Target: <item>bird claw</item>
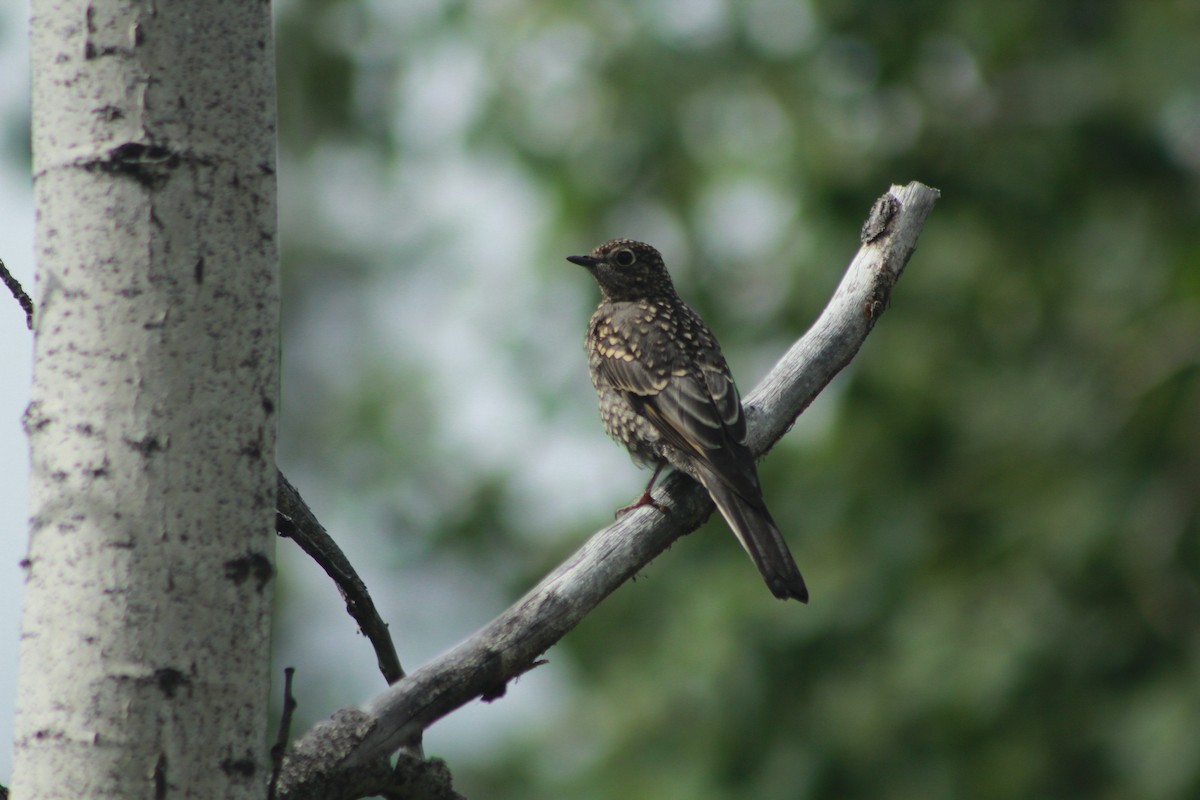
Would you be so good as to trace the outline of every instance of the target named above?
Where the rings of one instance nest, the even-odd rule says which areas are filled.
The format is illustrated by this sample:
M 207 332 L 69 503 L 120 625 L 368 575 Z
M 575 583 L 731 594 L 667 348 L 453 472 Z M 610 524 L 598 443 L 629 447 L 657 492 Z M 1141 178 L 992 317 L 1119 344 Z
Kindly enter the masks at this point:
M 649 506 L 664 514 L 668 513 L 666 507 L 652 497 L 649 490 L 648 490 L 632 503 L 616 510 L 614 517 L 618 519 L 629 512 L 645 506 Z

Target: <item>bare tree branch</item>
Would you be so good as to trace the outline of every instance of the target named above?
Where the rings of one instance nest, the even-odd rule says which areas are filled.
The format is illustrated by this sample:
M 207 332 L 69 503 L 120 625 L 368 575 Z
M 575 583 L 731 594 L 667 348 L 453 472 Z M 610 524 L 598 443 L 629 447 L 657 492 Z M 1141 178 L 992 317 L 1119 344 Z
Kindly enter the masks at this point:
M 276 529 L 278 535 L 291 539 L 322 568 L 334 582 L 343 598 L 347 611 L 370 642 L 376 654 L 378 666 L 387 683 L 393 684 L 405 676 L 387 624 L 380 616 L 366 586 L 344 553 L 322 525 L 296 489 L 281 471 L 277 472 Z M 420 731 L 402 746 L 402 751 L 418 760 L 424 757 Z M 273 781 L 273 786 L 279 782 L 277 776 Z
M 604 598 L 684 534 L 698 527 L 713 510 L 707 494 L 687 477 L 675 473 L 660 485 L 655 498 L 668 510 L 665 515 L 646 507 L 597 532 L 587 543 L 510 608 L 458 646 L 394 684 L 359 710 L 342 710 L 303 736 L 285 763 L 280 796 L 292 800 L 307 797 L 318 782 L 327 787 L 338 785 L 331 775 L 352 773 L 358 764 L 370 768 L 435 721 L 477 697 L 490 701 L 503 695 L 508 681 L 539 664 L 538 657 L 583 619 Z M 746 399 L 750 447 L 759 456 L 777 441 L 831 379 L 853 358 L 889 302 L 891 291 L 913 252 L 922 227 L 940 193 L 916 182 L 894 187 L 876 203 L 863 229 L 863 244 L 822 315 Z M 334 792 L 326 797 L 356 797 L 361 795 Z
M 33 330 L 34 305 L 32 300 L 24 290 L 19 281 L 11 274 L 2 260 L 0 260 L 0 279 L 20 305 L 26 316 L 27 328 Z
M 386 623 L 382 620 L 364 583 L 340 548 L 321 524 L 295 488 L 282 473 L 278 471 L 276 530 L 279 535 L 292 539 L 333 579 L 343 597 L 348 612 L 371 643 L 376 653 L 379 669 L 388 683 L 393 684 L 405 676 Z
M 284 698 L 277 740 L 271 751 L 272 771 L 268 787 L 267 800 L 275 800 L 282 771 L 284 754 L 289 740 L 291 723 L 297 704 L 292 693 L 292 683 L 295 671 L 291 666 L 284 669 Z

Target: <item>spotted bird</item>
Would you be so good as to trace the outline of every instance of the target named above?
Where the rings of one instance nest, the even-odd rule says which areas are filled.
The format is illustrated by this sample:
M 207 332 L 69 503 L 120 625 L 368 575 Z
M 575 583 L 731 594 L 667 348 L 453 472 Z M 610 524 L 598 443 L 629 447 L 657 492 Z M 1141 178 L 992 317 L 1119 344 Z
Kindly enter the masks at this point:
M 766 507 L 752 454 L 746 443 L 746 424 L 740 397 L 718 343 L 700 316 L 678 296 L 659 252 L 647 243 L 618 238 L 602 244 L 587 255 L 569 256 L 567 260 L 588 269 L 600 287 L 601 299 L 589 323 L 586 338 L 590 376 L 598 395 L 601 420 L 609 435 L 626 447 L 636 462 L 655 469 L 642 497 L 618 513 L 649 504 L 657 506 L 650 493 L 660 472 L 669 463 L 703 485 L 776 597 L 808 602 L 807 588 L 786 543 Z

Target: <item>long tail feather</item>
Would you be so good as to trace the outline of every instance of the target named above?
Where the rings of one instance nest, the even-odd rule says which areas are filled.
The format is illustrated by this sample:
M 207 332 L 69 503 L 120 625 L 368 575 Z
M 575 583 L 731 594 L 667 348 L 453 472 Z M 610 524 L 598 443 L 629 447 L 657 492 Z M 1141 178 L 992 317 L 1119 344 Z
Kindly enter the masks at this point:
M 702 481 L 719 510 L 756 566 L 772 593 L 779 599 L 794 598 L 804 603 L 808 602 L 808 590 L 787 544 L 765 506 L 755 506 L 713 475 L 710 480 Z

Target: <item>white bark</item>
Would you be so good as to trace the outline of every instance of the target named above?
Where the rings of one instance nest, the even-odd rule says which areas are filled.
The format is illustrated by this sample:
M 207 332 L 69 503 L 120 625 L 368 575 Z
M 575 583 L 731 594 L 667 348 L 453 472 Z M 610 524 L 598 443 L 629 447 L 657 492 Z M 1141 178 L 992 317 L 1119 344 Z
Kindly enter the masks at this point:
M 22 798 L 235 798 L 263 796 L 270 767 L 266 747 L 270 608 L 273 580 L 278 305 L 274 160 L 274 75 L 269 3 L 240 0 L 32 0 L 33 128 L 39 307 L 36 328 L 33 400 L 26 418 L 33 458 L 31 531 L 20 658 L 12 795 Z

